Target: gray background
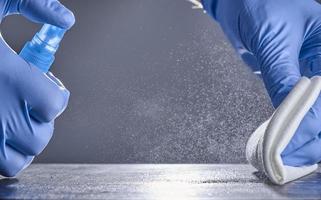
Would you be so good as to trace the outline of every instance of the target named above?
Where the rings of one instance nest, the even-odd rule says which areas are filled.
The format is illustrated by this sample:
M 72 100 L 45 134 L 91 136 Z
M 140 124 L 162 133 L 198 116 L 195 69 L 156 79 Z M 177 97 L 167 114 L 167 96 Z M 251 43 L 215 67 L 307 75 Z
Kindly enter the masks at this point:
M 38 158 L 36 162 L 123 163 L 236 163 L 245 161 L 245 144 L 250 133 L 271 114 L 272 109 L 261 81 L 246 68 L 231 48 L 217 24 L 209 17 L 198 10 L 190 9 L 191 5 L 184 0 L 71 0 L 62 2 L 75 12 L 77 20 L 76 24 L 64 39 L 52 70 L 70 90 L 72 94 L 68 110 L 57 120 L 54 138 L 44 152 Z M 2 26 L 2 34 L 13 49 L 19 51 L 24 43 L 29 40 L 40 26 L 31 23 L 18 16 L 6 18 Z

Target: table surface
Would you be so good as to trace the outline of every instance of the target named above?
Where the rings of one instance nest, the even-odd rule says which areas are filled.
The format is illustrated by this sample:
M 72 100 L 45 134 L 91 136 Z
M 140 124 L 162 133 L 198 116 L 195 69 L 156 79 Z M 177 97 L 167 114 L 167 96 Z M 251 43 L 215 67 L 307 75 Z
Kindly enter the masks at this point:
M 19 176 L 13 179 L 4 178 L 0 179 L 0 198 L 3 199 L 108 199 L 159 199 L 163 200 L 176 199 L 287 199 L 321 199 L 321 174 L 319 171 L 302 179 L 283 186 L 277 186 L 273 185 L 260 174 L 254 171 L 256 170 L 248 165 L 149 165 L 145 164 L 137 165 L 129 165 L 125 164 L 117 165 L 111 165 L 99 164 L 95 165 L 83 164 L 33 164 Z

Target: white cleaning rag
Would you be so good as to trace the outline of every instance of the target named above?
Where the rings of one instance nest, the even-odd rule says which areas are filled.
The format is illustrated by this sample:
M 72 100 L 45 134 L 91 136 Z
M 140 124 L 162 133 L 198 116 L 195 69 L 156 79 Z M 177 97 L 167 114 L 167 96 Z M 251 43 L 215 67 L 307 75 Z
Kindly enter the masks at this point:
M 284 165 L 281 158 L 281 154 L 288 144 L 295 133 L 300 123 L 306 114 L 313 105 L 320 94 L 321 88 L 321 76 L 316 76 L 310 79 L 305 77 L 302 78 L 269 119 L 265 122 L 255 131 L 247 142 L 246 153 L 247 160 L 258 170 L 265 173 L 273 183 L 281 185 L 300 178 L 311 173 L 316 170 L 318 166 L 317 164 L 309 166 L 295 167 Z

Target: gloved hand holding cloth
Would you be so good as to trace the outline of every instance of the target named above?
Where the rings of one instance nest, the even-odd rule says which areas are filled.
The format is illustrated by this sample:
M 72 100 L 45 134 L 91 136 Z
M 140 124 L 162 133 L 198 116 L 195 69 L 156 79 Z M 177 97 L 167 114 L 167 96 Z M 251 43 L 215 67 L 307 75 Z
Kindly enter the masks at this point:
M 54 128 L 54 120 L 63 112 L 67 105 L 70 93 L 62 84 L 61 82 L 50 73 L 45 74 L 41 70 L 24 60 L 9 47 L 1 36 L 0 41 L 0 144 L 0 175 L 11 177 L 16 175 L 30 164 L 35 156 L 42 152 L 52 136 Z M 0 0 L 0 15 L 1 19 L 9 15 L 16 14 L 20 14 L 32 21 L 38 23 L 47 23 L 61 28 L 68 29 L 73 25 L 75 20 L 72 12 L 56 0 Z
M 255 140 L 255 152 L 261 151 L 263 155 L 268 153 L 267 147 L 276 148 L 268 150 L 275 152 L 268 156 L 279 154 L 281 169 L 274 169 L 288 172 L 287 177 L 281 177 L 277 180 L 272 177 L 271 172 L 266 172 L 270 179 L 277 184 L 283 184 L 307 174 L 314 170 L 321 159 L 321 141 L 320 137 L 321 127 L 321 101 L 319 84 L 321 72 L 321 5 L 314 0 L 203 0 L 201 2 L 204 8 L 220 25 L 233 46 L 245 62 L 256 72 L 260 72 L 269 95 L 276 110 L 273 116 L 255 132 L 260 132 L 262 138 L 250 140 L 251 146 Z M 261 158 L 256 154 L 247 153 L 252 156 L 251 161 Z M 264 167 L 268 161 L 261 157 Z M 281 148 L 274 145 L 278 144 L 285 147 Z M 275 144 L 271 146 L 267 145 L 274 141 Z M 287 167 L 292 169 L 288 171 Z M 287 141 L 287 144 L 282 144 Z

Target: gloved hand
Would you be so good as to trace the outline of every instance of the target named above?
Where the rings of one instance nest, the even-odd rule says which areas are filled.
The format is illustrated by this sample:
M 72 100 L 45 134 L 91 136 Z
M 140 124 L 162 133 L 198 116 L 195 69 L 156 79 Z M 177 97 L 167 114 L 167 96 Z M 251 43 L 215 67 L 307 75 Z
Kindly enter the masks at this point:
M 42 73 L 39 69 L 27 63 L 8 47 L 2 37 L 0 39 L 0 137 L 0 175 L 10 177 L 14 176 L 29 165 L 35 156 L 39 154 L 48 143 L 52 135 L 54 127 L 54 119 L 66 108 L 69 97 L 69 91 L 50 73 L 46 74 Z M 74 18 L 73 14 L 56 0 L 0 0 L 0 18 L 2 19 L 7 15 L 19 13 L 31 20 L 35 22 L 52 24 L 64 28 L 70 28 L 74 22 Z
M 203 8 L 217 20 L 234 47 L 238 51 L 245 62 L 255 71 L 261 71 L 262 77 L 267 90 L 274 106 L 278 107 L 294 86 L 302 76 L 306 76 L 311 77 L 317 75 L 321 75 L 321 6 L 316 0 L 206 0 L 202 0 Z M 291 141 L 282 154 L 283 161 L 285 165 L 296 166 L 308 165 L 318 163 L 321 159 L 321 97 L 319 97 L 316 103 L 310 110 L 303 120 Z

